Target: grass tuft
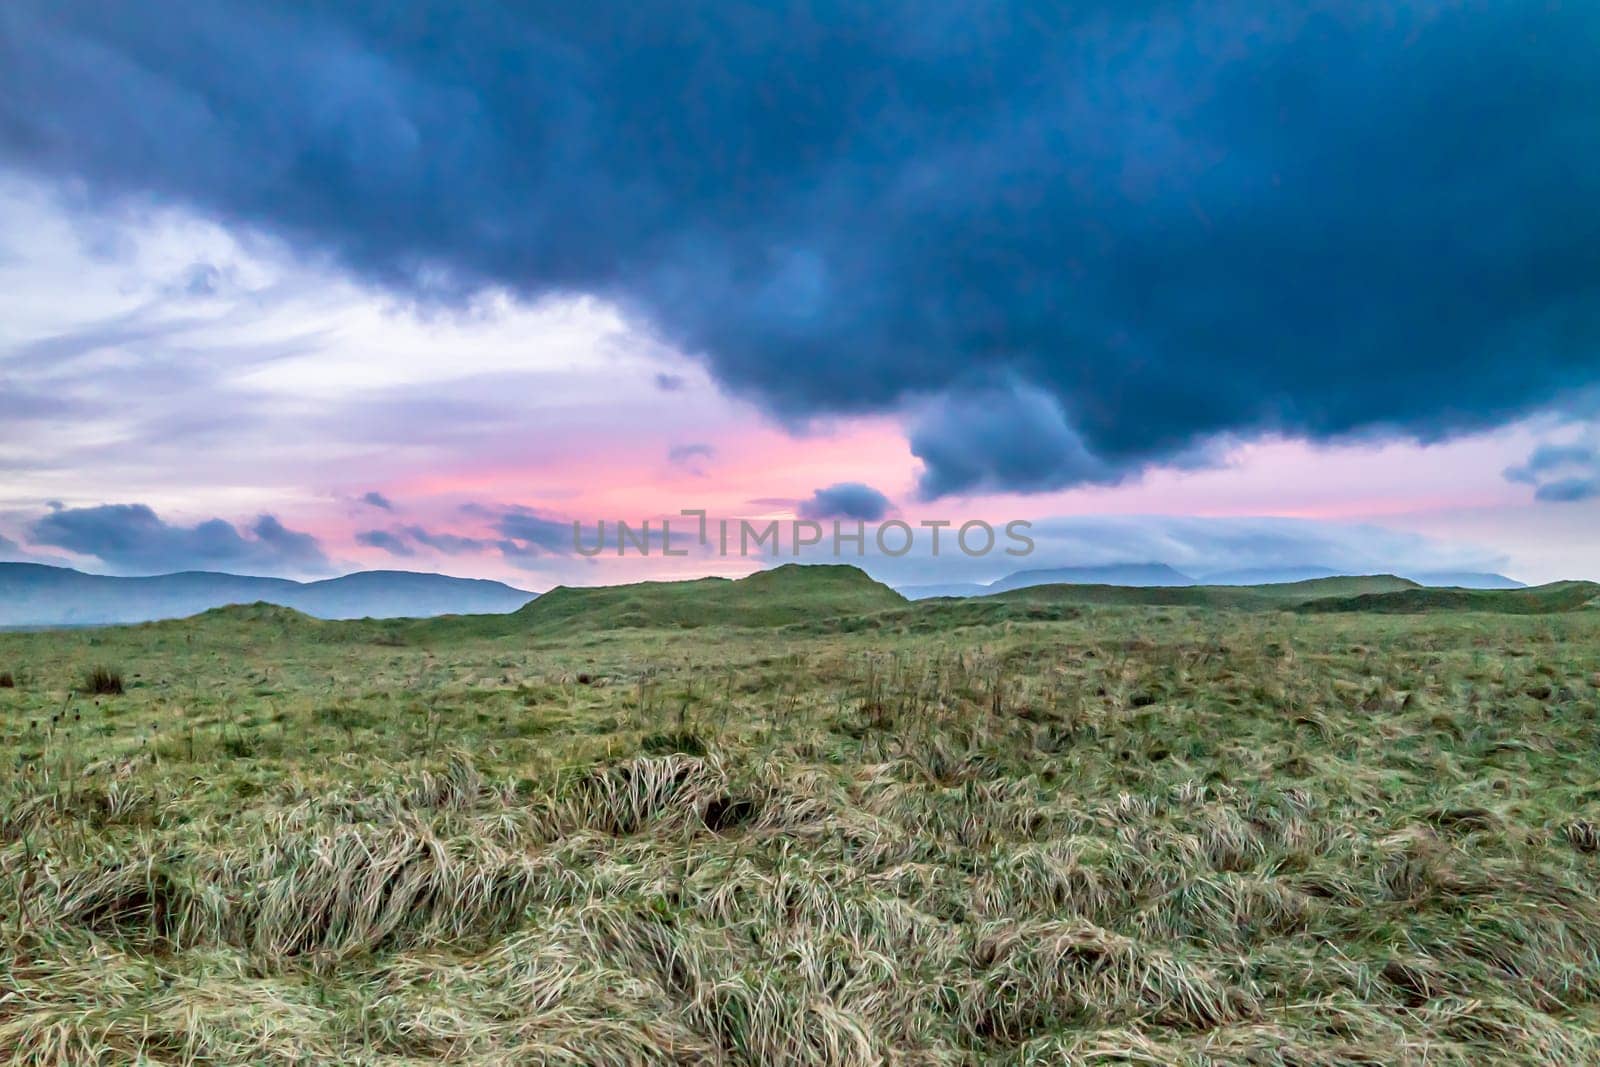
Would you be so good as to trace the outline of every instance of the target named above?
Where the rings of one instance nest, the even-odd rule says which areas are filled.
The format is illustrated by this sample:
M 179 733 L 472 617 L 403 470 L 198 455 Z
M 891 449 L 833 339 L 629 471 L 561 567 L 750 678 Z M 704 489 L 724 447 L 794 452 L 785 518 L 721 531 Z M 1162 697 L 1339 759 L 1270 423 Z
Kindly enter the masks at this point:
M 122 695 L 125 691 L 123 675 L 120 671 L 106 666 L 100 665 L 92 668 L 84 674 L 80 688 L 86 693 L 96 695 Z

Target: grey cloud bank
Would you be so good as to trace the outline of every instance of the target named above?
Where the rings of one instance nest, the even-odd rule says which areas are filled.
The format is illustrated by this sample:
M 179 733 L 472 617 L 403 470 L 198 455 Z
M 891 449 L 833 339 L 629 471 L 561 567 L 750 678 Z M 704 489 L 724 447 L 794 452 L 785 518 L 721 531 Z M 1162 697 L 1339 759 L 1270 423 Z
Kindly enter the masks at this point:
M 116 573 L 149 574 L 196 569 L 217 569 L 269 575 L 326 573 L 331 566 L 315 536 L 287 528 L 272 514 L 260 515 L 242 531 L 231 523 L 215 517 L 190 526 L 166 522 L 143 503 L 54 509 L 28 526 L 29 542 L 96 558 Z
M 893 586 L 990 582 L 1019 568 L 1110 567 L 1159 563 L 1204 579 L 1235 581 L 1283 580 L 1333 573 L 1399 573 L 1419 577 L 1507 570 L 1506 556 L 1475 547 L 1366 524 L 1273 518 L 1204 518 L 1161 516 L 1096 516 L 1041 518 L 1027 523 L 933 522 L 924 518 L 870 522 L 855 519 L 731 520 L 707 517 L 704 542 L 695 516 L 672 517 L 672 556 L 709 566 L 716 559 L 743 558 L 754 564 L 789 561 L 854 563 Z M 217 518 L 186 526 L 165 521 L 144 504 L 54 509 L 23 526 L 28 545 L 0 533 L 0 561 L 65 563 L 64 558 L 41 556 L 38 549 L 52 547 L 99 560 L 112 573 L 145 574 L 201 569 L 272 575 L 321 574 L 331 569 L 323 544 L 267 515 L 241 527 Z M 589 568 L 620 556 L 666 558 L 662 523 L 632 522 L 625 536 L 614 521 L 580 523 L 575 540 L 573 522 L 517 507 L 475 504 L 460 510 L 472 533 L 407 524 L 357 532 L 354 540 L 399 559 L 496 557 L 523 571 L 540 572 L 550 581 L 595 581 Z
M 1524 463 L 1507 469 L 1504 473 L 1507 480 L 1533 486 L 1535 499 L 1542 502 L 1559 503 L 1572 503 L 1600 498 L 1600 449 L 1588 442 L 1574 442 L 1565 444 L 1543 444 L 1536 448 Z
M 442 301 L 501 286 L 525 296 L 586 291 L 612 300 L 706 362 L 722 382 L 786 418 L 917 408 L 912 447 L 925 464 L 923 495 L 1115 482 L 1154 464 L 1191 460 L 1215 436 L 1400 434 L 1427 440 L 1501 423 L 1600 380 L 1600 132 L 1594 119 L 1600 7 L 1512 2 L 1039 4 L 873 3 L 424 5 L 410 18 L 379 2 L 303 7 L 240 3 L 115 5 L 17 0 L 0 10 L 0 165 L 73 185 L 97 205 L 170 203 L 272 234 L 406 295 Z M 226 280 L 201 270 L 187 284 L 201 298 Z M 1549 500 L 1585 492 L 1565 480 L 1540 489 Z
M 976 558 L 950 550 L 933 559 L 925 543 L 901 558 L 888 557 L 870 549 L 862 565 L 878 579 L 897 586 L 992 582 L 1022 567 L 1034 570 L 1064 567 L 1124 567 L 1128 565 L 1162 564 L 1191 575 L 1256 572 L 1255 581 L 1303 570 L 1292 577 L 1328 574 L 1475 572 L 1504 571 L 1507 561 L 1500 553 L 1373 525 L 1262 517 L 1212 518 L 1165 516 L 1085 516 L 1036 519 L 1027 533 L 1034 546 L 1024 563 L 998 553 Z M 825 553 L 815 551 L 807 560 L 830 563 Z
M 863 483 L 847 482 L 816 490 L 809 499 L 799 502 L 797 511 L 800 518 L 812 520 L 835 519 L 852 519 L 874 522 L 882 519 L 890 510 L 890 501 L 883 493 Z

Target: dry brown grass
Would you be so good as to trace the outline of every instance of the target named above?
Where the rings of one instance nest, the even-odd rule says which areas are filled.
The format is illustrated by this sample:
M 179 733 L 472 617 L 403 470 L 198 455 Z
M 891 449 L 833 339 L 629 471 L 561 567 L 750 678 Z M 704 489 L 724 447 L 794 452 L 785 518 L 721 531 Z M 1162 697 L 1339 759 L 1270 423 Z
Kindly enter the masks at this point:
M 536 647 L 420 629 L 403 645 L 371 643 L 360 624 L 298 634 L 182 625 L 94 633 L 6 636 L 39 679 L 1 703 L 8 778 L 0 798 L 0 1062 L 23 1064 L 967 1064 L 1592 1064 L 1600 1061 L 1600 915 L 1593 754 L 1600 742 L 1595 619 L 1310 619 L 1115 608 L 1068 620 L 889 634 L 590 634 Z M 71 696 L 85 656 L 140 662 L 146 681 L 99 707 Z

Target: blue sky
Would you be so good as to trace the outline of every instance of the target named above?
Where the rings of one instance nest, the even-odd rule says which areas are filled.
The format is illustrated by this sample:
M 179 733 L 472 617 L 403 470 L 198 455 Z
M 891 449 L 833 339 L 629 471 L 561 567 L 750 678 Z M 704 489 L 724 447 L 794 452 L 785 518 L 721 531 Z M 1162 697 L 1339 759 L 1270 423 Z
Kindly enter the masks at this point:
M 853 515 L 1079 522 L 1055 563 L 1141 552 L 1229 556 L 1229 566 L 1323 563 L 1378 568 L 1426 562 L 1507 570 L 1527 580 L 1600 575 L 1593 531 L 1600 516 L 1600 144 L 1599 8 L 1515 3 L 808 4 L 151 4 L 129 7 L 17 0 L 0 14 L 0 556 L 132 573 L 194 565 L 294 575 L 386 564 L 510 578 L 532 585 L 748 563 L 584 562 L 529 527 L 710 508 L 735 516 Z M 1290 543 L 1253 536 L 1266 520 L 1303 533 Z

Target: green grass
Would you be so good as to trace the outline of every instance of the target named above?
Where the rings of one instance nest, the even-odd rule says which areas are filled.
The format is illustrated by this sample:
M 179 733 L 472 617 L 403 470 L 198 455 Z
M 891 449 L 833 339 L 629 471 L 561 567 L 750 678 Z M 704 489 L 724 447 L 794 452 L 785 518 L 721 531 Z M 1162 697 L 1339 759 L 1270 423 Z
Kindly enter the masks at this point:
M 1050 585 L 1026 587 L 978 598 L 984 601 L 1096 605 L 1195 607 L 1219 610 L 1330 612 L 1365 612 L 1391 614 L 1413 614 L 1437 611 L 1465 611 L 1522 614 L 1548 614 L 1600 607 L 1600 584 L 1585 582 L 1560 582 L 1537 587 L 1499 590 L 1422 587 L 1409 580 L 1389 575 L 1338 577 L 1253 586 L 1136 587 L 1093 585 Z
M 1600 612 L 1295 613 L 1293 596 L 1262 610 L 1006 598 L 912 605 L 832 571 L 589 593 L 508 619 L 330 623 L 257 606 L 142 627 L 0 635 L 0 659 L 19 679 L 0 703 L 0 1064 L 967 1064 L 1592 1064 L 1600 1061 L 1600 792 Z M 80 691 L 85 672 L 108 663 L 123 674 L 124 694 L 97 699 Z
M 1346 598 L 1357 595 L 1393 593 L 1419 589 L 1415 582 L 1389 575 L 1313 579 L 1299 582 L 1244 586 L 1138 587 L 1064 584 L 1025 587 L 987 596 L 980 599 L 1036 603 L 1080 604 L 1138 606 L 1182 606 L 1229 610 L 1275 610 L 1323 598 Z
M 1344 611 L 1412 614 L 1433 611 L 1469 611 L 1520 614 L 1548 614 L 1600 607 L 1600 584 L 1576 581 L 1553 583 L 1537 587 L 1497 590 L 1421 588 L 1390 592 L 1376 592 L 1311 601 L 1299 606 L 1304 611 Z
M 857 568 L 842 565 L 804 566 L 789 564 L 736 580 L 717 578 L 675 582 L 650 582 L 611 587 L 588 588 L 556 587 L 507 618 L 508 631 L 549 633 L 579 629 L 654 628 L 695 628 L 707 626 L 770 627 L 838 615 L 874 612 L 906 605 L 905 598 L 871 579 Z

